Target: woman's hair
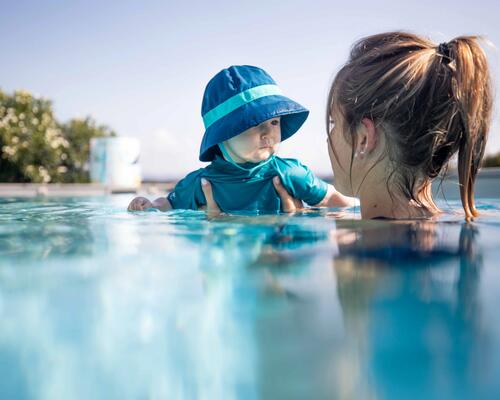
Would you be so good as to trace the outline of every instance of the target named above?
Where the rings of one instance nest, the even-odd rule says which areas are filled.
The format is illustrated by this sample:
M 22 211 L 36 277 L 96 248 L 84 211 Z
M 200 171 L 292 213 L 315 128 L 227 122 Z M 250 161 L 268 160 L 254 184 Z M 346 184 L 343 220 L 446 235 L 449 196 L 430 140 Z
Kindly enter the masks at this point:
M 475 36 L 462 36 L 438 45 L 426 39 L 410 33 L 400 32 L 389 32 L 363 38 L 353 46 L 349 59 L 336 76 L 329 93 L 327 108 L 327 127 L 333 119 L 333 109 L 340 113 L 348 140 L 355 144 L 355 130 L 363 118 L 370 118 L 385 135 L 387 155 L 393 166 L 388 182 L 393 179 L 404 195 L 420 204 L 419 197 L 423 196 L 433 204 L 427 184 L 443 170 L 452 156 L 458 152 L 458 168 L 461 199 L 467 220 L 477 215 L 474 203 L 474 185 L 477 172 L 483 155 L 491 117 L 492 101 L 491 83 L 486 57 Z

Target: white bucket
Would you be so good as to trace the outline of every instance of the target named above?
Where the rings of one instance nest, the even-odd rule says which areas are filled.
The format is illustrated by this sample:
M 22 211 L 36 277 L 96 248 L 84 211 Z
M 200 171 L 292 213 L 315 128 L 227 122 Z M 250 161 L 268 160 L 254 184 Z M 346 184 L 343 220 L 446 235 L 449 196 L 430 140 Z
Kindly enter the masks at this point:
M 140 143 L 138 139 L 126 137 L 110 137 L 108 138 L 95 138 L 91 139 L 90 148 L 90 176 L 92 182 L 100 183 L 118 190 L 131 189 L 137 189 L 141 184 L 141 170 L 139 162 L 140 148 Z

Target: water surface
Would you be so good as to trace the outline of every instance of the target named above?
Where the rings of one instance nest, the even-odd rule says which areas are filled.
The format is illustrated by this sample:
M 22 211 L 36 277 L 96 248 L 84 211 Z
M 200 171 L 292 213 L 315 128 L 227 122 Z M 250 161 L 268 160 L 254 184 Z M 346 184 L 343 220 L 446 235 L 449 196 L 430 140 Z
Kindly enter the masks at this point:
M 127 195 L 96 198 L 0 199 L 0 399 L 14 399 L 396 399 L 498 399 L 500 395 L 500 315 L 498 311 L 500 240 L 500 200 L 484 199 L 478 201 L 482 216 L 472 224 L 465 224 L 460 213 L 451 211 L 435 222 L 360 221 L 358 212 L 313 211 L 297 215 L 229 216 L 208 220 L 203 212 L 186 211 L 126 213 Z M 459 210 L 459 203 L 442 204 L 449 210 Z

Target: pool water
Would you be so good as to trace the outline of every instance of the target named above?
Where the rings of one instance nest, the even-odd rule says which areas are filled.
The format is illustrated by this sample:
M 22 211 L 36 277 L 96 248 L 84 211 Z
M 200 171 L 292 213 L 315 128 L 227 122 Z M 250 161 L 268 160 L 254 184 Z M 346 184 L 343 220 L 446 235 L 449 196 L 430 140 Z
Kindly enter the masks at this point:
M 126 213 L 125 208 L 131 196 L 122 195 L 97 198 L 0 199 L 0 399 L 496 399 L 500 398 L 500 199 L 481 199 L 477 204 L 483 215 L 471 224 L 465 224 L 459 212 L 448 211 L 438 221 L 360 221 L 358 211 L 313 210 L 296 215 L 226 216 L 208 220 L 203 212 L 183 211 Z M 448 210 L 460 210 L 459 202 L 449 202 L 441 205 Z

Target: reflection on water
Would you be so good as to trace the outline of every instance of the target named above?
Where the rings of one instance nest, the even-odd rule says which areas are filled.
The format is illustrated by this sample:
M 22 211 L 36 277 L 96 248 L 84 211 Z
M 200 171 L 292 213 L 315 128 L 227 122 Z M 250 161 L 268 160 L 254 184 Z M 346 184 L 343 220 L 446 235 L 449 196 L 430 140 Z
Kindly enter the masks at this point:
M 375 396 L 381 398 L 418 398 L 424 388 L 426 398 L 494 398 L 499 388 L 495 376 L 498 372 L 498 348 L 489 338 L 498 328 L 498 320 L 491 326 L 484 316 L 479 297 L 482 256 L 477 243 L 478 229 L 464 223 L 458 231 L 457 226 L 441 226 L 431 223 L 404 223 L 373 229 L 363 229 L 358 240 L 340 247 L 340 256 L 333 262 L 337 278 L 337 291 L 343 314 L 346 335 L 358 345 L 349 347 L 349 353 L 355 348 L 355 354 L 349 354 L 350 369 L 359 369 L 357 384 L 369 383 Z M 496 367 L 490 364 L 492 352 L 496 352 Z M 381 241 L 386 243 L 385 250 L 377 250 Z M 390 258 L 398 260 L 396 265 Z
M 92 199 L 0 200 L 0 399 L 90 398 L 243 399 L 278 398 L 350 399 L 435 398 L 495 399 L 500 391 L 500 317 L 496 309 L 500 278 L 495 264 L 499 254 L 500 215 L 497 201 L 488 203 L 488 215 L 470 226 L 451 214 L 435 222 L 359 221 L 320 211 L 291 216 L 226 216 L 208 222 L 202 212 L 183 211 L 129 214 L 123 210 L 129 198 L 116 197 Z

